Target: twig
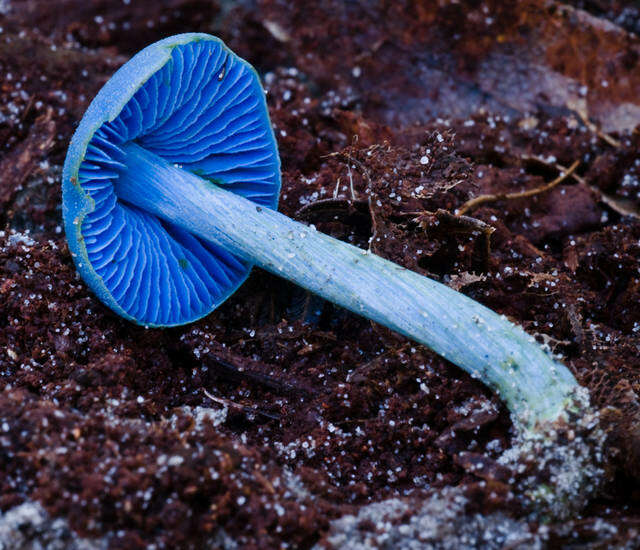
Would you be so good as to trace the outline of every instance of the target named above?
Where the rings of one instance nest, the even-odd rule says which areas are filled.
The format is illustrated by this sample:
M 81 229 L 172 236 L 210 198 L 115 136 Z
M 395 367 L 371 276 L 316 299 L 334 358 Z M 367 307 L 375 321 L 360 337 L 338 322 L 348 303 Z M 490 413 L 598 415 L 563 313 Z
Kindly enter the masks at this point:
M 512 193 L 502 193 L 481 195 L 470 200 L 465 203 L 455 212 L 458 217 L 482 204 L 489 202 L 494 202 L 500 200 L 512 200 L 534 196 L 545 192 L 552 189 L 572 175 L 580 163 L 576 160 L 568 169 L 554 180 L 539 187 L 520 192 Z
M 425 210 L 421 211 L 408 211 L 400 212 L 396 215 L 400 217 L 415 217 L 413 221 L 418 223 L 423 229 L 427 229 L 427 223 L 423 221 L 424 217 L 435 217 L 439 223 L 443 223 L 455 233 L 464 234 L 471 234 L 476 235 L 478 231 L 483 235 L 485 243 L 485 264 L 487 264 L 491 255 L 491 236 L 496 230 L 496 228 L 479 219 L 463 215 L 453 215 L 448 211 L 443 209 L 439 209 L 435 212 Z
M 212 372 L 217 376 L 238 381 L 244 381 L 260 385 L 269 389 L 275 392 L 283 393 L 296 394 L 302 393 L 308 395 L 314 394 L 309 388 L 297 383 L 297 380 L 293 383 L 289 380 L 283 380 L 245 366 L 239 366 L 228 360 L 222 358 L 213 353 L 209 353 L 203 358 L 202 362 L 209 367 L 212 367 Z M 233 362 L 236 358 L 230 358 Z
M 352 200 L 357 200 L 357 196 L 355 190 L 354 191 L 353 179 L 351 169 L 351 165 L 347 163 L 349 181 L 350 183 L 350 188 L 351 196 Z
M 375 243 L 377 238 L 378 232 L 378 228 L 377 221 L 371 198 L 369 194 L 368 201 L 368 209 L 370 214 L 371 224 L 371 236 L 369 239 L 368 250 L 375 253 L 376 252 Z
M 571 177 L 581 184 L 588 186 L 594 192 L 599 195 L 600 200 L 611 209 L 622 216 L 630 216 L 640 220 L 640 212 L 633 202 L 628 199 L 607 194 L 598 187 L 587 182 L 586 179 L 572 172 Z M 538 156 L 529 156 L 522 158 L 535 161 L 544 166 L 552 167 L 560 171 L 565 171 L 568 169 L 557 163 L 550 163 Z
M 443 221 L 444 220 L 452 224 L 457 222 L 463 230 L 468 231 L 474 234 L 479 230 L 484 237 L 484 246 L 485 258 L 484 260 L 485 268 L 488 268 L 489 260 L 491 256 L 491 236 L 496 230 L 496 228 L 476 218 L 458 214 L 456 217 L 446 210 L 442 209 L 438 209 L 436 212 L 436 216 L 439 221 Z
M 589 120 L 586 109 L 582 108 L 576 108 L 575 111 L 585 126 L 592 132 L 608 144 L 615 148 L 621 148 L 621 143 L 617 140 L 608 134 L 604 132 L 595 124 Z
M 361 384 L 371 381 L 371 372 L 378 367 L 383 366 L 388 370 L 386 366 L 385 359 L 393 355 L 400 353 L 404 353 L 409 346 L 409 344 L 403 344 L 398 347 L 389 349 L 365 363 L 359 366 L 350 373 L 347 377 L 347 382 L 355 384 Z
M 277 415 L 270 413 L 265 412 L 255 408 L 244 406 L 227 399 L 214 396 L 205 389 L 203 389 L 203 393 L 210 399 L 215 402 L 224 406 L 237 409 L 249 415 L 261 415 L 268 418 L 275 420 L 280 420 L 280 415 Z
M 333 199 L 337 199 L 339 194 L 339 189 L 341 181 L 341 179 L 339 176 L 337 179 L 336 186 L 333 193 Z

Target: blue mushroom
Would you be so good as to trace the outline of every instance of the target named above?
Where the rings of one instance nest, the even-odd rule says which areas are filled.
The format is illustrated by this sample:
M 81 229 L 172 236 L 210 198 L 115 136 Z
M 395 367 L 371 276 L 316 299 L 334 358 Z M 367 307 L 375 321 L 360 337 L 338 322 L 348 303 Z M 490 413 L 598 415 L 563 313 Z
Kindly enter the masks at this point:
M 171 167 L 178 173 L 196 174 L 205 185 L 228 189 L 264 208 L 276 208 L 280 186 L 279 156 L 259 79 L 252 67 L 229 50 L 218 38 L 203 34 L 183 34 L 167 38 L 144 49 L 118 70 L 92 101 L 70 144 L 63 172 L 63 211 L 69 246 L 80 274 L 103 302 L 121 316 L 146 326 L 171 326 L 192 322 L 210 313 L 235 291 L 248 276 L 252 263 L 207 238 L 203 238 L 168 219 L 154 215 L 153 211 L 141 208 L 136 199 L 122 195 L 124 181 L 141 176 L 140 182 L 153 176 L 138 163 L 144 157 L 150 166 Z M 152 197 L 152 189 L 139 189 L 145 195 Z
M 228 49 L 218 38 L 203 34 L 182 34 L 162 40 L 141 51 L 120 69 L 93 100 L 71 141 L 63 172 L 63 209 L 68 243 L 79 273 L 103 302 L 121 316 L 141 325 L 160 327 L 186 324 L 209 314 L 237 289 L 254 264 L 288 279 L 356 313 L 373 320 L 427 346 L 480 379 L 499 392 L 523 428 L 562 418 L 576 408 L 578 384 L 568 369 L 542 350 L 532 337 L 503 317 L 454 290 L 356 247 L 334 239 L 276 212 L 281 179 L 279 157 L 259 77 L 250 65 Z

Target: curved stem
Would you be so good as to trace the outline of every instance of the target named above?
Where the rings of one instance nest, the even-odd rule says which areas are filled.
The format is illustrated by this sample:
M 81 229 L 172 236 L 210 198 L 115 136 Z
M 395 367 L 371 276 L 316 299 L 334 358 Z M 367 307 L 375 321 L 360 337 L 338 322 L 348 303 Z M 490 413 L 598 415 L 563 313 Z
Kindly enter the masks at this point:
M 212 240 L 245 259 L 289 280 L 343 307 L 388 327 L 428 347 L 498 391 L 522 426 L 530 427 L 541 421 L 554 420 L 564 413 L 578 384 L 566 367 L 554 361 L 529 335 L 506 319 L 467 297 L 443 285 L 368 252 L 320 233 L 275 211 L 260 207 L 246 199 L 216 186 L 134 144 L 124 146 L 127 168 L 115 183 L 119 198 L 166 219 L 205 239 Z

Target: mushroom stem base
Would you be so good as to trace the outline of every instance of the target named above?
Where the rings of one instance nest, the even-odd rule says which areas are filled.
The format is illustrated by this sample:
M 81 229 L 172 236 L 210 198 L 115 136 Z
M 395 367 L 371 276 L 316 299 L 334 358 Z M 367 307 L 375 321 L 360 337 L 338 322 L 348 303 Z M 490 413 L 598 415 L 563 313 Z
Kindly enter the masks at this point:
M 218 244 L 246 260 L 287 279 L 345 308 L 390 328 L 430 348 L 497 391 L 515 416 L 519 427 L 530 428 L 539 423 L 565 417 L 573 402 L 572 396 L 579 385 L 565 366 L 554 361 L 529 335 L 500 315 L 452 289 L 364 250 L 334 239 L 277 212 L 260 206 L 170 163 L 132 142 L 124 147 L 127 167 L 115 184 L 119 198 Z

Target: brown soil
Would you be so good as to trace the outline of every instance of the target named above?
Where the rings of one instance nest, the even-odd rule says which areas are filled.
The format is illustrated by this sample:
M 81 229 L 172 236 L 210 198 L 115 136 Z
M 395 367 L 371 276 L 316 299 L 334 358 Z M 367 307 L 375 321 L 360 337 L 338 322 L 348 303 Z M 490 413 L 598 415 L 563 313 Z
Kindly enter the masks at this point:
M 52 517 L 64 517 L 78 537 L 107 540 L 109 548 L 203 548 L 237 544 L 239 548 L 309 548 L 326 536 L 330 521 L 387 498 L 425 500 L 447 486 L 458 486 L 467 499 L 466 512 L 499 513 L 521 521 L 547 545 L 592 548 L 635 545 L 640 527 L 640 187 L 640 37 L 640 8 L 605 0 L 563 3 L 543 0 L 439 2 L 326 2 L 173 0 L 167 1 L 0 0 L 0 303 L 0 510 L 6 512 L 27 501 L 39 501 Z M 508 413 L 485 387 L 423 348 L 257 269 L 233 298 L 200 323 L 170 330 L 146 330 L 121 320 L 94 298 L 75 272 L 61 228 L 60 174 L 69 138 L 92 97 L 120 64 L 139 48 L 166 35 L 186 31 L 214 32 L 262 73 L 283 162 L 282 211 L 405 266 L 446 283 L 515 320 L 564 359 L 608 421 L 611 481 L 579 519 L 542 525 L 526 519 L 491 460 L 510 445 L 512 433 Z M 578 172 L 548 192 L 521 199 L 489 202 L 459 218 L 453 213 L 469 199 L 484 193 L 510 193 L 542 186 L 578 160 Z M 380 529 L 367 519 L 360 531 Z

